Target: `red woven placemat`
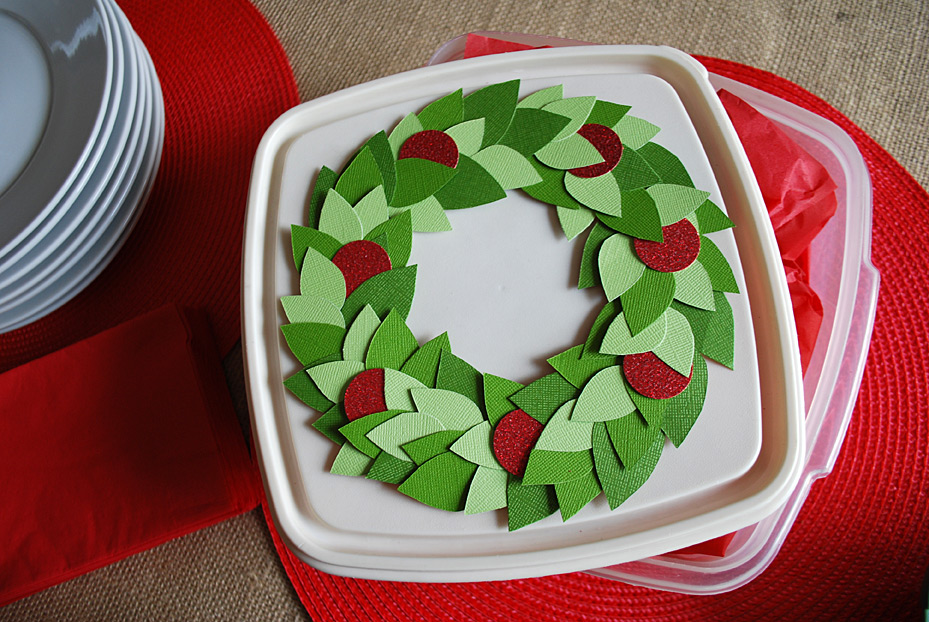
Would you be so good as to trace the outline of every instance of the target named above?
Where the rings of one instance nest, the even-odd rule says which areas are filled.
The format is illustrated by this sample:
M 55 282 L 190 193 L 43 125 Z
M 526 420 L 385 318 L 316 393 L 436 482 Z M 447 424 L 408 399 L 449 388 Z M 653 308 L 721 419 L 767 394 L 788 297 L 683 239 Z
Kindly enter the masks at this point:
M 741 81 L 806 108 L 837 123 L 855 140 L 869 167 L 874 187 L 873 259 L 882 276 L 881 293 L 869 359 L 856 408 L 842 452 L 831 475 L 815 485 L 779 555 L 764 574 L 743 588 L 722 595 L 697 597 L 640 588 L 579 573 L 515 581 L 472 584 L 421 584 L 352 580 L 324 574 L 299 561 L 281 542 L 266 511 L 267 521 L 284 566 L 300 598 L 314 620 L 510 620 L 533 619 L 538 621 L 642 619 L 657 620 L 723 619 L 784 620 L 915 618 L 919 613 L 921 584 L 929 558 L 929 463 L 926 401 L 929 397 L 929 322 L 923 310 L 929 301 L 929 255 L 924 246 L 929 233 L 929 196 L 887 152 L 834 108 L 802 88 L 773 74 L 725 60 L 699 58 L 712 72 Z
M 256 148 L 265 130 L 280 114 L 300 101 L 287 57 L 262 15 L 248 1 L 219 2 L 204 0 L 118 0 L 152 57 L 164 92 L 166 119 L 164 153 L 152 195 L 133 233 L 115 259 L 87 289 L 57 311 L 26 327 L 0 336 L 0 372 L 63 347 L 170 302 L 208 311 L 219 349 L 225 354 L 239 338 L 239 291 L 241 243 L 249 175 Z

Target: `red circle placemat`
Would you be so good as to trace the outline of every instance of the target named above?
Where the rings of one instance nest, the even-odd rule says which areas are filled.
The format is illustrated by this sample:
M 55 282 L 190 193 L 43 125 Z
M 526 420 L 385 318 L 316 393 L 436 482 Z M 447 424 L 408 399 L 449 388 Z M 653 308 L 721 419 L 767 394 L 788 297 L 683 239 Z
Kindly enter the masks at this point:
M 0 372 L 78 341 L 169 302 L 208 310 L 219 348 L 226 353 L 240 337 L 239 296 L 241 244 L 250 169 L 258 143 L 267 127 L 283 112 L 300 102 L 290 65 L 274 33 L 259 12 L 247 1 L 167 0 L 120 0 L 120 5 L 151 54 L 164 92 L 166 119 L 164 153 L 152 195 L 133 233 L 115 259 L 89 287 L 59 310 L 19 330 L 0 335 Z
M 929 301 L 929 258 L 924 241 L 929 235 L 929 196 L 889 154 L 837 110 L 799 86 L 767 72 L 728 61 L 700 57 L 709 70 L 763 90 L 804 107 L 840 125 L 854 139 L 868 164 L 874 187 L 873 259 L 882 276 L 880 300 L 867 368 L 844 447 L 831 475 L 815 485 L 780 553 L 764 574 L 743 588 L 722 595 L 695 597 L 636 587 L 580 573 L 514 581 L 473 584 L 419 584 L 354 580 L 324 574 L 299 561 L 282 543 L 265 508 L 266 517 L 282 562 L 303 604 L 315 621 L 366 619 L 391 620 L 536 620 L 540 621 L 641 619 L 658 620 L 723 619 L 779 620 L 784 619 L 894 619 L 918 617 L 922 579 L 929 559 L 929 467 L 927 407 L 929 388 L 929 324 L 924 309 Z

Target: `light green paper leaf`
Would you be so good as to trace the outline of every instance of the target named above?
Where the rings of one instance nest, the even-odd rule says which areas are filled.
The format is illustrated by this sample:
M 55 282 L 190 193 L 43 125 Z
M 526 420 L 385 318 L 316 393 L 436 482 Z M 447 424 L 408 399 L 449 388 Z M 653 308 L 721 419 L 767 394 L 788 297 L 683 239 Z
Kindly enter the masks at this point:
M 286 296 L 280 299 L 286 315 L 290 323 L 306 323 L 310 322 L 345 327 L 344 319 L 339 309 L 330 301 L 320 297 L 311 295 L 300 295 L 298 296 Z
M 328 259 L 313 248 L 309 246 L 304 257 L 300 280 L 300 291 L 302 295 L 313 296 L 327 300 L 338 309 L 342 308 L 346 294 L 346 287 L 344 277 L 338 267 Z
M 411 224 L 413 232 L 433 232 L 452 231 L 452 226 L 442 206 L 435 196 L 431 196 L 411 206 L 404 208 L 391 208 L 392 212 L 403 210 L 409 210 L 411 218 Z
M 621 205 L 621 193 L 615 177 L 608 174 L 590 178 L 578 177 L 568 172 L 565 177 L 565 187 L 568 193 L 584 205 L 599 212 L 618 217 L 622 216 Z
M 624 146 L 631 149 L 638 150 L 653 138 L 660 130 L 660 128 L 640 118 L 631 116 L 627 114 L 620 119 L 612 129 L 618 134 Z
M 388 420 L 374 428 L 366 435 L 368 439 L 383 450 L 398 459 L 412 462 L 411 458 L 402 450 L 401 445 L 445 429 L 441 422 L 425 414 L 414 412 L 404 412 Z
M 381 322 L 369 304 L 364 306 L 348 330 L 343 345 L 343 359 L 355 361 L 364 362 L 369 345 Z
M 570 400 L 560 407 L 545 426 L 536 444 L 535 449 L 570 452 L 590 449 L 593 421 L 585 421 L 571 420 L 570 416 L 576 404 L 576 400 Z
M 375 459 L 381 450 L 366 437 L 367 433 L 379 425 L 399 414 L 401 411 L 385 411 L 377 413 L 371 413 L 347 423 L 339 427 L 339 432 L 351 443 L 358 449 L 370 457 Z
M 573 239 L 585 230 L 595 219 L 593 212 L 586 208 L 573 209 L 556 206 L 556 210 L 559 221 L 568 240 Z
M 652 350 L 656 356 L 676 371 L 685 376 L 690 376 L 691 367 L 694 357 L 694 336 L 689 323 L 685 317 L 673 308 L 668 308 L 663 315 L 667 321 L 667 329 L 663 340 Z
M 535 92 L 525 97 L 517 104 L 517 108 L 541 108 L 555 101 L 563 99 L 563 85 L 556 85 Z
M 334 461 L 329 471 L 334 474 L 352 476 L 360 476 L 365 474 L 374 460 L 348 443 L 345 443 L 341 448 Z
M 328 192 L 320 214 L 319 225 L 319 230 L 330 235 L 344 245 L 352 241 L 361 240 L 363 236 L 363 230 L 361 222 L 351 206 L 334 188 Z
M 362 226 L 363 234 L 366 235 L 372 231 L 379 225 L 388 220 L 388 205 L 383 186 L 378 186 L 372 190 L 357 203 L 354 208 L 356 214 Z
M 408 138 L 424 129 L 416 114 L 411 112 L 405 117 L 389 135 L 388 140 L 394 159 L 396 159 L 402 146 Z
M 709 274 L 699 261 L 696 261 L 684 269 L 673 273 L 675 281 L 675 289 L 674 298 L 686 304 L 705 310 L 715 310 L 713 287 Z
M 655 202 L 659 214 L 661 225 L 666 226 L 677 222 L 686 217 L 702 205 L 709 195 L 709 192 L 704 191 L 689 187 L 669 184 L 657 184 L 648 188 L 647 192 Z
M 455 125 L 447 129 L 446 133 L 454 139 L 460 153 L 468 156 L 472 156 L 480 150 L 481 145 L 484 133 L 484 118 L 478 118 Z
M 625 416 L 635 411 L 636 407 L 627 393 L 621 366 L 617 365 L 598 372 L 588 383 L 581 392 L 570 418 L 571 421 L 587 421 L 592 422 L 605 421 Z
M 647 352 L 658 346 L 664 340 L 667 329 L 668 317 L 667 311 L 640 333 L 633 336 L 628 326 L 624 313 L 621 312 L 610 325 L 603 339 L 600 352 L 604 354 L 623 355 L 635 354 Z
M 342 402 L 345 389 L 354 377 L 366 369 L 364 364 L 357 361 L 334 361 L 310 368 L 306 371 L 322 393 L 331 401 L 335 403 Z
M 490 173 L 493 178 L 506 190 L 519 188 L 536 184 L 542 181 L 542 179 L 527 159 L 515 150 L 502 145 L 492 145 L 474 154 L 473 159 Z
M 635 253 L 632 239 L 622 234 L 617 233 L 606 239 L 601 245 L 598 260 L 599 273 L 603 288 L 608 300 L 612 301 L 630 289 L 640 278 L 644 272 L 646 267 Z
M 423 384 L 418 380 L 408 375 L 394 369 L 386 368 L 384 371 L 384 384 L 385 402 L 388 409 L 393 410 L 412 411 L 416 410 L 410 391 L 415 388 L 425 388 Z
M 485 420 L 479 424 L 472 427 L 450 447 L 451 451 L 465 459 L 482 467 L 494 469 L 503 469 L 494 455 L 492 444 L 493 431 L 489 422 Z
M 585 138 L 577 134 L 571 134 L 565 139 L 550 143 L 536 152 L 535 157 L 542 163 L 551 168 L 563 170 L 573 169 L 603 162 L 604 159 L 597 149 Z
M 503 508 L 507 506 L 507 498 L 506 494 L 508 475 L 505 470 L 479 466 L 474 475 L 469 487 L 465 508 L 465 514 L 475 514 Z
M 468 398 L 454 391 L 442 389 L 414 388 L 410 391 L 418 411 L 433 417 L 442 423 L 444 428 L 456 430 L 467 430 L 485 420 L 480 408 Z
M 541 108 L 546 111 L 568 117 L 571 121 L 555 137 L 552 141 L 559 141 L 568 137 L 578 131 L 585 122 L 593 108 L 596 102 L 596 97 L 590 96 L 584 96 L 557 100 L 547 104 Z

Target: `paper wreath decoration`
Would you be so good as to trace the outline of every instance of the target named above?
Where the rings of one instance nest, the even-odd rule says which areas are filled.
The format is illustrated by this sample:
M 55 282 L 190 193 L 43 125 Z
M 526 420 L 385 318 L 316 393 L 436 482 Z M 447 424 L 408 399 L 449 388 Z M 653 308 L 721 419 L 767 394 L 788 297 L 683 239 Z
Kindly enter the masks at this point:
M 678 158 L 652 140 L 660 128 L 628 113 L 630 107 L 586 97 L 564 98 L 562 86 L 549 87 L 518 100 L 519 80 L 490 85 L 465 97 L 460 89 L 405 117 L 388 136 L 383 130 L 368 140 L 340 174 L 322 167 L 309 198 L 308 226 L 292 226 L 293 259 L 300 276 L 300 294 L 281 298 L 288 324 L 281 327 L 285 341 L 304 369 L 283 382 L 299 399 L 322 414 L 312 425 L 340 447 L 330 471 L 399 485 L 399 491 L 433 507 L 470 514 L 507 508 L 510 531 L 559 512 L 565 521 L 603 492 L 612 510 L 629 498 L 652 474 L 667 439 L 679 447 L 703 408 L 707 382 L 706 356 L 732 369 L 734 352 L 733 314 L 724 292 L 739 293 L 732 269 L 708 235 L 734 225 L 692 180 Z M 446 332 L 421 346 L 405 323 L 414 297 L 416 265 L 408 265 L 414 232 L 451 230 L 445 211 L 492 203 L 516 188 L 555 208 L 565 235 L 572 239 L 588 229 L 578 280 L 580 289 L 600 285 L 608 298 L 585 342 L 548 359 L 554 371 L 525 386 L 478 370 L 454 355 Z

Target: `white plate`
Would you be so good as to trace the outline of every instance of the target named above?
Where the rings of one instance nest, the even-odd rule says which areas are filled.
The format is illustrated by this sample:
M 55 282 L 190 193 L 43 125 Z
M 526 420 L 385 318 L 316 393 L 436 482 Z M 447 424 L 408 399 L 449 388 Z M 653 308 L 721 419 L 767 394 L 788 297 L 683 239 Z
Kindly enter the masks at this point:
M 784 502 L 800 476 L 804 446 L 802 385 L 792 313 L 779 255 L 764 205 L 742 147 L 700 64 L 671 48 L 606 46 L 523 52 L 421 69 L 348 89 L 300 106 L 281 117 L 266 133 L 256 156 L 249 199 L 243 263 L 243 337 L 254 434 L 274 519 L 286 543 L 301 559 L 327 572 L 370 579 L 429 581 L 468 581 L 517 578 L 573 571 L 647 557 L 726 533 L 760 520 Z M 733 243 L 719 243 L 725 255 L 742 259 L 732 267 L 747 280 L 742 295 L 732 299 L 737 325 L 737 371 L 712 370 L 705 411 L 683 447 L 665 451 L 653 476 L 630 500 L 613 512 L 597 501 L 565 524 L 556 516 L 509 534 L 500 515 L 465 516 L 435 510 L 408 499 L 386 484 L 328 474 L 335 447 L 307 425 L 316 415 L 282 388 L 281 381 L 299 368 L 280 337 L 279 298 L 297 290 L 288 243 L 289 224 L 302 222 L 307 189 L 320 166 L 338 167 L 371 133 L 392 127 L 405 114 L 460 86 L 467 90 L 513 78 L 523 79 L 523 93 L 561 82 L 569 95 L 595 95 L 609 101 L 633 104 L 633 112 L 665 128 L 656 140 L 683 159 L 698 187 L 709 189 L 737 224 Z M 449 254 L 456 232 L 444 234 L 428 263 Z M 520 209 L 524 199 L 514 195 L 493 206 L 501 213 Z M 761 406 L 745 410 L 741 400 L 760 384 Z M 483 219 L 482 207 L 453 215 L 463 229 L 469 218 Z M 429 302 L 429 293 L 418 278 L 416 308 Z M 470 335 L 451 342 L 456 352 L 474 345 Z M 422 234 L 414 237 L 414 252 L 430 254 Z M 479 351 L 462 356 L 483 370 Z M 724 452 L 718 447 L 722 429 L 731 430 Z M 564 349 L 577 342 L 574 333 L 565 336 Z M 420 270 L 427 270 L 427 257 L 421 255 Z

